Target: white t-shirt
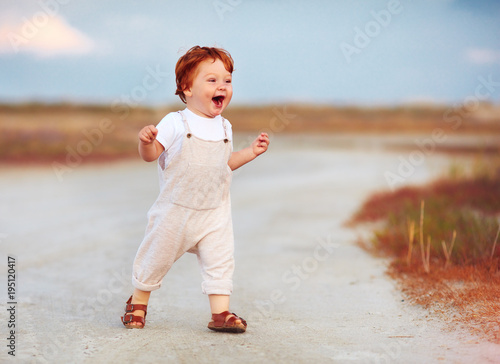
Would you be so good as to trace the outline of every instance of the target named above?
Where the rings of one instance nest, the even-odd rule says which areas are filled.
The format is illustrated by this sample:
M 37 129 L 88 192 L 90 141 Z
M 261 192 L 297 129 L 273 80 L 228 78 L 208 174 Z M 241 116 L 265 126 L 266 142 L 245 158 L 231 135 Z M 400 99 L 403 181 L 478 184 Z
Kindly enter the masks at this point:
M 162 144 L 165 150 L 160 156 L 158 160 L 159 164 L 162 169 L 166 168 L 171 161 L 175 154 L 181 150 L 183 139 L 187 132 L 184 125 L 181 114 L 177 112 L 171 112 L 162 119 L 156 127 L 158 131 L 156 139 Z M 185 116 L 191 132 L 194 136 L 205 140 L 216 141 L 223 140 L 225 137 L 222 119 L 220 115 L 214 118 L 205 118 L 197 115 L 186 108 L 183 112 Z M 227 137 L 232 143 L 232 127 L 229 121 L 224 118 L 226 127 Z

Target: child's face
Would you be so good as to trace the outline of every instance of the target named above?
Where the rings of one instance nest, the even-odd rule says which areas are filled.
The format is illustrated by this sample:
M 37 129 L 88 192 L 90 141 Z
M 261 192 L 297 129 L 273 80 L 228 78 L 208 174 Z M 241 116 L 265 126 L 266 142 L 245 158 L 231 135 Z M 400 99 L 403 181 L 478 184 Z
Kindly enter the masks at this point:
M 197 68 L 195 77 L 190 88 L 184 92 L 188 109 L 200 116 L 210 118 L 220 115 L 228 105 L 232 97 L 232 74 L 226 70 L 222 62 L 218 59 L 214 61 L 210 59 L 200 63 Z

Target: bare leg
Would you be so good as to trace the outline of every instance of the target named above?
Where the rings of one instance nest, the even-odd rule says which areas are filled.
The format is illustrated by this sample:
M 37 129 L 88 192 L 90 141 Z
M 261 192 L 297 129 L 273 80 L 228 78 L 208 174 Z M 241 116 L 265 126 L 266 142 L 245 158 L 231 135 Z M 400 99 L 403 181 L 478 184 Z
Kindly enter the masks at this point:
M 208 295 L 212 314 L 217 314 L 221 313 L 225 311 L 229 311 L 229 307 L 230 297 L 229 295 Z M 241 319 L 240 321 L 239 319 L 234 322 L 237 324 L 241 324 Z M 226 317 L 226 321 L 231 317 L 234 315 L 229 315 Z

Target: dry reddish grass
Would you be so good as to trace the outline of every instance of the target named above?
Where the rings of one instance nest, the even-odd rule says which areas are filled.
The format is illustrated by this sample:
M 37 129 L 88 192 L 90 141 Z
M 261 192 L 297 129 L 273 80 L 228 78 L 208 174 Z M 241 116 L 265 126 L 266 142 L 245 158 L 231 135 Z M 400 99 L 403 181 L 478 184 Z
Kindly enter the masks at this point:
M 490 168 L 489 175 L 473 178 L 441 180 L 427 186 L 402 188 L 393 192 L 379 193 L 369 198 L 350 221 L 350 225 L 379 221 L 384 221 L 383 226 L 375 231 L 372 244 L 362 243 L 369 251 L 391 257 L 392 261 L 389 272 L 399 283 L 400 287 L 410 300 L 438 314 L 452 325 L 462 325 L 496 343 L 500 343 L 500 242 L 493 244 L 500 228 L 500 169 Z M 451 241 L 455 241 L 450 256 L 446 256 L 443 245 L 450 249 Z M 429 265 L 424 264 L 427 246 L 429 240 Z M 424 241 L 424 249 L 420 246 L 419 241 Z M 423 222 L 420 231 L 420 216 Z M 456 231 L 456 242 L 452 237 Z
M 451 266 L 444 269 L 442 265 L 435 264 L 431 266 L 430 273 L 425 273 L 419 262 L 409 267 L 400 263 L 393 263 L 388 271 L 390 275 L 397 280 L 401 289 L 410 301 L 420 305 L 439 316 L 453 327 L 462 326 L 492 342 L 500 344 L 500 274 L 495 270 L 498 265 L 498 258 L 491 262 L 492 270 L 485 266 Z
M 489 214 L 494 214 L 499 212 L 500 184 L 500 168 L 496 174 L 494 170 L 492 170 L 491 176 L 482 176 L 478 178 L 454 179 L 444 179 L 438 180 L 426 186 L 409 186 L 403 187 L 392 192 L 385 192 L 376 193 L 368 199 L 351 219 L 351 223 L 376 221 L 385 217 L 389 214 L 401 214 L 408 208 L 412 208 L 418 212 L 421 201 L 437 197 L 444 199 L 450 208 L 458 208 L 464 206 Z

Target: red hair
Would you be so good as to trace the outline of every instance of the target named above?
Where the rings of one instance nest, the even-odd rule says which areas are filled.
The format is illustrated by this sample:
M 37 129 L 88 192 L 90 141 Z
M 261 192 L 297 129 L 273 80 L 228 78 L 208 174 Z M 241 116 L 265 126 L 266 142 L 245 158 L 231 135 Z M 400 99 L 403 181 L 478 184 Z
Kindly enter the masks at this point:
M 184 103 L 186 102 L 184 91 L 191 87 L 198 66 L 201 62 L 212 59 L 214 62 L 218 59 L 222 62 L 225 68 L 228 72 L 232 73 L 234 68 L 234 62 L 229 52 L 221 48 L 195 46 L 190 49 L 178 60 L 175 68 L 176 80 L 176 84 L 177 88 L 175 94 L 179 96 Z

